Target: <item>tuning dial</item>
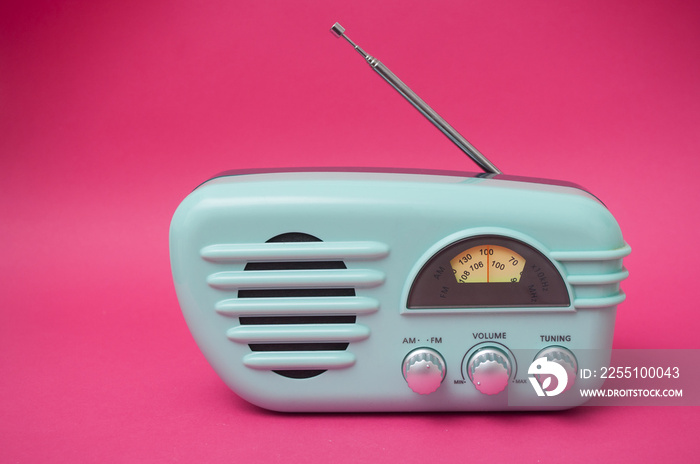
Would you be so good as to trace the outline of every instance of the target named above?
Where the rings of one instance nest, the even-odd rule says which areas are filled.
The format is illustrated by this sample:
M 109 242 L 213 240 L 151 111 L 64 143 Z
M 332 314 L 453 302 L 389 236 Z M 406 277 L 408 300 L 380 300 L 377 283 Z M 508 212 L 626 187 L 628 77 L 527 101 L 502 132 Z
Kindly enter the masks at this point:
M 492 347 L 485 347 L 475 352 L 470 358 L 467 365 L 467 371 L 469 378 L 476 388 L 482 393 L 489 395 L 493 395 L 499 393 L 505 389 L 508 384 L 511 373 L 511 364 L 507 354 L 499 349 Z
M 543 357 L 547 359 L 547 361 L 553 362 L 562 366 L 566 372 L 567 376 L 567 383 L 562 392 L 569 390 L 575 384 L 577 373 L 577 362 L 575 357 L 571 351 L 563 347 L 557 346 L 552 346 L 542 350 L 536 355 L 535 360 Z M 546 376 L 542 375 L 536 375 L 538 381 L 542 384 Z
M 414 392 L 421 394 L 429 394 L 437 390 L 445 376 L 446 366 L 443 357 L 435 350 L 428 348 L 420 348 L 410 352 L 403 361 L 403 375 L 409 386 Z

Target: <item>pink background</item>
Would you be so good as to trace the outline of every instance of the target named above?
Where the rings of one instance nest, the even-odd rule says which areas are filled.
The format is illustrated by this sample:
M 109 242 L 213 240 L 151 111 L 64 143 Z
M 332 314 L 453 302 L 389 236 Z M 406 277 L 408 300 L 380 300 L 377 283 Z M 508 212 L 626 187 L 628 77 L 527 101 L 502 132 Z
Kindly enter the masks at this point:
M 428 462 L 446 460 L 544 462 L 697 461 L 699 407 L 586 407 L 562 413 L 286 415 L 251 407 L 224 386 L 200 354 L 181 317 L 170 276 L 167 235 L 171 215 L 183 197 L 208 176 L 232 168 L 360 165 L 472 170 L 476 167 L 363 63 L 358 54 L 327 31 L 338 20 L 348 29 L 348 35 L 388 66 L 508 174 L 566 179 L 586 186 L 610 207 L 634 252 L 625 262 L 632 276 L 622 285 L 629 296 L 617 313 L 616 348 L 698 348 L 698 200 L 700 196 L 700 3 L 684 1 L 562 1 L 208 2 L 127 0 L 116 2 L 5 1 L 0 8 L 0 325 L 0 462 L 130 462 L 135 461 L 342 462 L 361 461 Z

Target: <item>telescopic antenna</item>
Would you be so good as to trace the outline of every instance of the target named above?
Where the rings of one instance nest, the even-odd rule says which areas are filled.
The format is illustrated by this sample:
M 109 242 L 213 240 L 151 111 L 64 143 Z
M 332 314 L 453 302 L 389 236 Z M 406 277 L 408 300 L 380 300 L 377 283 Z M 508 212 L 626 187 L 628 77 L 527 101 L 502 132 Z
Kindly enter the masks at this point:
M 501 171 L 482 154 L 438 114 L 381 62 L 364 51 L 350 39 L 345 34 L 345 29 L 337 22 L 331 27 L 331 32 L 337 37 L 342 37 L 360 53 L 370 66 L 377 73 L 393 87 L 407 100 L 466 154 L 487 173 L 494 174 L 501 174 Z

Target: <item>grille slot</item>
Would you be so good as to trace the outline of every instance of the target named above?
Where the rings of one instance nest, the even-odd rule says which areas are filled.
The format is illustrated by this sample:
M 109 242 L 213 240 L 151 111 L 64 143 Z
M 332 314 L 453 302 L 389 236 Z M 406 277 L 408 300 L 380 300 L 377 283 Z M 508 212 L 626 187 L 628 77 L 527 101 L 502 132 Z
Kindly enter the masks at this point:
M 225 335 L 234 342 L 247 344 L 251 352 L 243 357 L 243 364 L 252 369 L 270 371 L 290 379 L 309 379 L 330 370 L 347 368 L 355 364 L 355 356 L 348 350 L 351 344 L 368 338 L 370 331 L 367 326 L 357 323 L 357 316 L 377 312 L 380 306 L 377 299 L 357 295 L 357 289 L 378 287 L 383 284 L 385 277 L 382 271 L 360 267 L 347 268 L 346 261 L 378 260 L 388 255 L 388 246 L 377 242 L 323 242 L 311 235 L 300 233 L 288 233 L 258 244 L 224 244 L 207 246 L 200 251 L 203 259 L 217 264 L 244 263 L 243 271 L 225 270 L 208 275 L 207 282 L 211 288 L 227 292 L 235 292 L 235 297 L 222 300 L 216 304 L 216 311 L 221 315 L 238 318 L 239 325 L 229 329 Z
M 238 298 L 278 298 L 291 297 L 295 298 L 312 297 L 332 297 L 355 296 L 355 291 L 351 288 L 334 288 L 329 289 L 295 289 L 263 290 L 238 290 Z
M 352 324 L 356 322 L 356 316 L 263 316 L 257 317 L 255 316 L 239 317 L 240 324 L 243 325 L 298 324 Z
M 348 347 L 349 343 L 289 343 L 285 344 L 279 343 L 270 343 L 266 344 L 260 343 L 248 344 L 252 351 L 257 352 L 292 351 L 345 351 Z
M 346 269 L 345 264 L 341 261 L 322 261 L 314 262 L 296 261 L 294 262 L 254 262 L 248 263 L 245 267 L 244 271 L 275 270 L 287 270 L 310 269 Z

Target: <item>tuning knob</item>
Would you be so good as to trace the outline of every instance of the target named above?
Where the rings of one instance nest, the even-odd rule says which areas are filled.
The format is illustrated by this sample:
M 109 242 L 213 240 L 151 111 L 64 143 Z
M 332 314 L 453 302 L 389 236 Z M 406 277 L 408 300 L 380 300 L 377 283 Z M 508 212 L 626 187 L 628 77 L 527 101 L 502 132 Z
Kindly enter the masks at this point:
M 409 386 L 414 392 L 421 394 L 429 394 L 435 391 L 441 384 L 445 376 L 446 366 L 443 357 L 435 350 L 428 348 L 420 348 L 410 352 L 403 361 L 403 375 Z
M 505 389 L 508 384 L 511 373 L 511 365 L 508 356 L 502 350 L 492 347 L 487 347 L 476 351 L 470 358 L 467 365 L 467 370 L 469 378 L 476 388 L 482 393 L 489 395 L 493 395 L 499 393 Z
M 575 357 L 571 351 L 563 347 L 557 346 L 552 346 L 542 350 L 536 355 L 535 360 L 544 357 L 549 361 L 559 364 L 564 368 L 567 374 L 567 383 L 562 392 L 569 390 L 575 384 L 577 373 L 577 362 Z M 537 380 L 542 383 L 545 376 L 537 375 Z

